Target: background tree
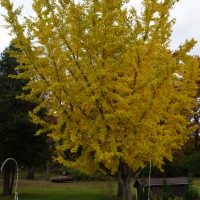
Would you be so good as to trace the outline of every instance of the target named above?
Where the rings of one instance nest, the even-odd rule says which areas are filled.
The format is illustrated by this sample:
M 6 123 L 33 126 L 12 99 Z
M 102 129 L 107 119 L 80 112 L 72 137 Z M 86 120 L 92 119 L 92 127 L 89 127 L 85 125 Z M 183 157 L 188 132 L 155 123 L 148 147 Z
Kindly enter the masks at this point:
M 10 158 L 14 158 L 17 162 L 19 166 L 27 167 L 30 169 L 37 166 L 45 163 L 45 161 L 49 159 L 50 153 L 48 149 L 48 144 L 46 144 L 46 136 L 45 134 L 38 136 L 34 135 L 39 128 L 39 127 L 31 122 L 31 119 L 28 114 L 29 110 L 34 108 L 35 105 L 31 102 L 24 101 L 19 99 L 18 100 L 14 97 L 22 92 L 22 87 L 28 82 L 25 80 L 20 80 L 12 79 L 7 76 L 10 74 L 17 74 L 20 72 L 13 69 L 19 64 L 15 58 L 11 58 L 7 52 L 9 50 L 20 51 L 11 45 L 7 48 L 6 48 L 2 54 L 1 52 L 0 61 L 0 105 L 1 103 L 0 112 L 0 163 L 2 164 L 5 159 Z M 12 161 L 8 161 L 4 166 L 4 180 L 3 195 L 8 195 L 12 193 L 13 182 L 15 169 L 15 165 Z M 12 180 L 10 183 L 10 174 L 12 174 Z M 28 178 L 34 178 L 34 176 L 30 177 L 30 173 Z
M 199 151 L 199 147 L 200 135 L 200 104 L 199 106 L 200 102 L 200 82 L 198 79 L 196 82 L 198 87 L 197 91 L 196 98 L 198 104 L 197 105 L 192 107 L 192 110 L 193 112 L 191 116 L 191 120 L 192 122 L 197 124 L 198 126 L 196 130 L 192 133 L 191 137 L 192 137 L 194 141 L 193 142 L 194 147 L 193 149 L 197 152 Z M 199 70 L 200 68 L 200 57 L 196 58 L 198 59 L 199 65 Z
M 6 8 L 7 12 L 5 19 L 14 36 L 13 43 L 23 51 L 11 53 L 22 65 L 15 69 L 24 71 L 12 77 L 20 79 L 30 79 L 25 88 L 30 93 L 21 95 L 22 99 L 37 102 L 38 104 L 30 115 L 35 123 L 44 126 L 37 134 L 48 131 L 56 144 L 57 160 L 65 165 L 70 166 L 91 174 L 97 169 L 109 174 L 117 179 L 121 187 L 124 200 L 131 200 L 130 180 L 148 163 L 151 157 L 154 165 L 160 167 L 164 163 L 163 158 L 172 160 L 172 151 L 181 147 L 187 139 L 190 134 L 196 127 L 191 126 L 188 117 L 191 113 L 191 106 L 196 104 L 195 98 L 197 86 L 195 82 L 198 78 L 198 62 L 194 57 L 186 54 L 196 45 L 194 40 L 187 41 L 179 47 L 175 57 L 169 48 L 172 26 L 176 21 L 170 17 L 170 12 L 177 0 L 160 1 L 156 0 L 143 0 L 141 13 L 139 16 L 133 7 L 128 11 L 123 7 L 127 1 L 119 0 L 112 1 L 106 0 L 85 0 L 77 4 L 72 1 L 60 0 L 56 1 L 34 0 L 33 7 L 37 17 L 25 18 L 25 22 L 21 25 L 17 18 L 21 11 L 21 7 L 15 10 L 9 0 L 1 0 L 1 5 Z M 48 115 L 58 119 L 56 124 L 50 124 L 38 115 L 39 110 L 48 108 Z M 69 151 L 73 153 L 79 152 L 79 157 L 74 161 L 68 160 L 65 153 Z

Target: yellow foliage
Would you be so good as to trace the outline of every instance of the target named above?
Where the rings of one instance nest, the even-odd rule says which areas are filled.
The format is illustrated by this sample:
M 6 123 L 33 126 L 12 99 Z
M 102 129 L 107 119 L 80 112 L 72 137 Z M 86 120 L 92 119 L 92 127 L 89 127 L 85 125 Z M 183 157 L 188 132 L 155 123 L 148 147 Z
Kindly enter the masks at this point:
M 196 104 L 195 96 L 197 91 L 196 80 L 198 80 L 198 64 L 196 58 L 187 54 L 196 43 L 193 39 L 184 43 L 174 54 L 169 48 L 172 26 L 176 21 L 170 18 L 169 12 L 177 0 L 160 1 L 156 0 L 143 0 L 143 7 L 140 17 L 134 8 L 127 10 L 123 7 L 125 1 L 119 0 L 112 1 L 104 0 L 84 0 L 77 4 L 69 0 L 48 1 L 44 0 L 35 0 L 32 6 L 37 16 L 26 18 L 23 24 L 19 24 L 18 18 L 21 8 L 14 10 L 9 0 L 0 0 L 0 5 L 7 10 L 6 20 L 14 37 L 13 42 L 16 47 L 20 48 L 22 52 L 11 52 L 12 56 L 16 57 L 21 64 L 17 69 L 21 72 L 14 78 L 29 79 L 29 84 L 23 89 L 29 92 L 21 95 L 23 99 L 37 102 L 38 106 L 30 113 L 34 123 L 43 124 L 44 131 L 48 130 L 55 143 L 61 139 L 63 143 L 57 143 L 57 159 L 60 163 L 77 168 L 88 173 L 92 173 L 103 166 L 113 174 L 117 172 L 120 163 L 125 163 L 134 172 L 147 164 L 152 156 L 152 163 L 160 168 L 163 163 L 163 158 L 171 159 L 172 150 L 180 148 L 187 139 L 190 134 L 196 127 L 190 125 L 188 117 L 191 113 L 190 106 Z M 57 124 L 49 123 L 38 114 L 42 109 L 46 110 L 48 116 L 53 116 L 57 118 Z M 78 157 L 72 161 L 66 159 L 66 152 L 77 153 Z

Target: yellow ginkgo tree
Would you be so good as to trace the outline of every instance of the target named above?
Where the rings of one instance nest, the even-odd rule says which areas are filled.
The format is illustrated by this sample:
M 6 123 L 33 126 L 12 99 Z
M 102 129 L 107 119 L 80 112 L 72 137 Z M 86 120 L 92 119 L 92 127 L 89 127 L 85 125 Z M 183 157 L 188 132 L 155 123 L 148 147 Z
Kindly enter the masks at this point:
M 117 179 L 121 187 L 124 200 L 131 200 L 130 181 L 152 158 L 152 164 L 161 168 L 164 158 L 171 159 L 173 150 L 181 147 L 187 139 L 190 134 L 196 127 L 190 125 L 189 116 L 191 112 L 191 107 L 195 106 L 196 84 L 198 77 L 198 63 L 196 58 L 187 54 L 196 43 L 193 39 L 184 43 L 174 53 L 170 49 L 170 38 L 175 20 L 170 17 L 170 11 L 178 0 L 143 0 L 141 12 L 137 12 L 134 8 L 126 9 L 127 0 L 83 0 L 75 4 L 73 0 L 34 0 L 32 5 L 35 15 L 31 17 L 25 17 L 21 24 L 18 19 L 22 8 L 13 9 L 13 4 L 8 0 L 0 0 L 0 5 L 8 11 L 4 18 L 14 37 L 12 43 L 22 51 L 18 52 L 10 52 L 22 65 L 16 68 L 20 73 L 12 78 L 29 79 L 28 84 L 24 87 L 25 93 L 18 97 L 27 100 L 37 102 L 38 106 L 30 113 L 34 123 L 41 124 L 43 128 L 37 133 L 48 132 L 54 142 L 57 153 L 56 159 L 61 163 L 91 174 L 98 170 L 111 175 Z M 49 123 L 46 117 L 39 114 L 42 110 L 46 110 L 46 116 L 57 118 L 57 123 Z M 77 155 L 75 159 L 68 159 L 70 155 Z

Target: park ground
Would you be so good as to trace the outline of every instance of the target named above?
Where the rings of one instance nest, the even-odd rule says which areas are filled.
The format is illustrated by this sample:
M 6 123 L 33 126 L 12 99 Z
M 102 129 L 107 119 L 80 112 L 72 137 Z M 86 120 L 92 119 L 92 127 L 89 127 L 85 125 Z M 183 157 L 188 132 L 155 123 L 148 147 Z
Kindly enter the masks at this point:
M 42 180 L 38 179 L 34 180 L 19 179 L 17 193 L 18 191 L 18 196 L 19 200 L 76 200 L 117 200 L 116 196 L 117 192 L 117 181 L 113 180 L 97 181 L 78 181 L 66 183 L 53 183 L 50 181 Z M 194 185 L 200 193 L 200 179 L 194 178 Z M 7 197 L 3 197 L 0 193 L 0 200 L 14 200 L 14 195 Z M 131 182 L 132 188 L 132 192 L 134 198 L 135 196 L 135 189 L 133 188 L 134 180 Z M 4 180 L 0 179 L 0 190 L 2 193 L 2 186 Z
M 34 180 L 26 180 L 25 177 L 21 178 L 19 177 L 17 193 L 18 191 L 18 199 L 21 200 L 78 200 L 117 200 L 116 196 L 117 194 L 117 181 L 111 179 L 99 181 L 76 181 L 65 183 L 52 183 L 50 180 L 48 181 L 45 180 L 45 176 L 36 176 Z M 3 180 L 1 175 L 0 178 L 0 200 L 14 200 L 15 185 L 14 183 L 13 195 L 8 197 L 2 197 L 3 185 Z M 133 196 L 135 196 L 135 189 L 132 187 Z M 56 175 L 51 175 L 50 179 L 55 176 Z M 134 183 L 132 181 L 132 186 Z

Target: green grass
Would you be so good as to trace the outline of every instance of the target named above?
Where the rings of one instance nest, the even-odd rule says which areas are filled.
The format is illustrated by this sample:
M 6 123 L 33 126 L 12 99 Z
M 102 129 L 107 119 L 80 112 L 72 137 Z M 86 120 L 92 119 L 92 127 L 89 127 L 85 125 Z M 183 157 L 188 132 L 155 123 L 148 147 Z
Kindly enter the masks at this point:
M 117 188 L 117 181 L 112 180 L 108 181 L 82 181 L 67 183 L 51 183 L 50 181 L 40 180 L 26 180 L 20 179 L 18 183 L 18 194 L 19 200 L 116 200 Z M 14 195 L 8 197 L 4 197 L 1 195 L 3 190 L 2 186 L 4 181 L 0 178 L 0 200 L 14 200 Z M 196 187 L 200 194 L 200 179 L 196 177 L 193 181 L 195 189 Z M 133 197 L 135 197 L 135 191 L 132 186 Z M 133 186 L 133 181 L 131 185 Z
M 112 180 L 108 181 L 83 181 L 67 183 L 52 183 L 49 181 L 41 180 L 26 180 L 20 179 L 18 185 L 18 194 L 19 200 L 116 200 L 117 188 L 117 181 Z M 7 197 L 1 196 L 3 188 L 2 187 L 4 181 L 0 178 L 0 200 L 14 200 L 14 195 Z M 195 189 L 196 187 L 200 194 L 200 179 L 196 177 L 193 181 Z M 133 197 L 135 197 L 135 191 L 132 186 Z M 131 185 L 133 186 L 133 181 Z
M 95 181 L 83 182 L 85 181 L 66 183 L 51 183 L 50 181 L 32 180 L 19 180 L 18 187 L 18 194 L 19 200 L 111 200 L 116 199 L 117 189 L 117 182 L 115 181 Z M 1 195 L 0 196 L 0 200 L 13 200 L 15 196 L 6 197 L 6 198 Z M 2 180 L 0 180 L 0 193 L 2 193 Z

